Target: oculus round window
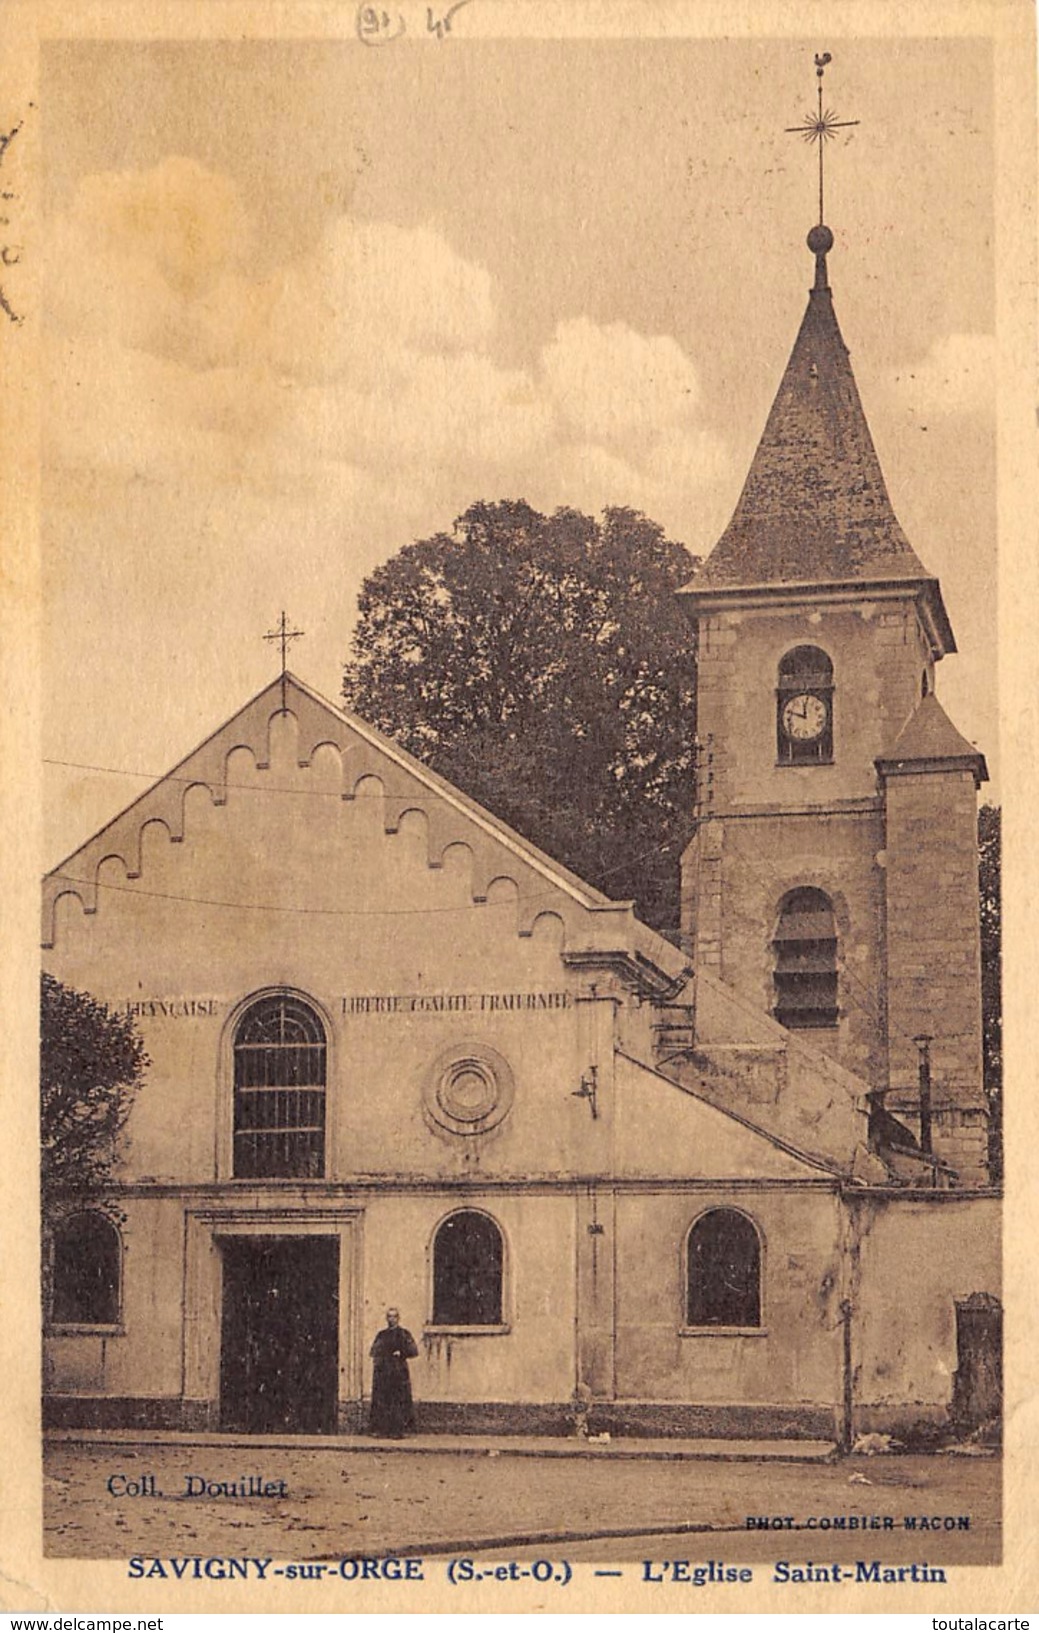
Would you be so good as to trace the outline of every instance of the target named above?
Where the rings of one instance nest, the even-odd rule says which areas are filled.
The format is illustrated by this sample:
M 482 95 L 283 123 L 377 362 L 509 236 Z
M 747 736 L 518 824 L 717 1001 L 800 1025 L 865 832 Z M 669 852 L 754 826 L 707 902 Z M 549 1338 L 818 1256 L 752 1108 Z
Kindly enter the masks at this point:
M 462 1043 L 446 1050 L 437 1058 L 427 1078 L 424 1097 L 428 1113 L 441 1128 L 456 1134 L 469 1135 L 484 1133 L 502 1121 L 511 1106 L 514 1089 L 512 1072 L 504 1058 L 486 1044 Z

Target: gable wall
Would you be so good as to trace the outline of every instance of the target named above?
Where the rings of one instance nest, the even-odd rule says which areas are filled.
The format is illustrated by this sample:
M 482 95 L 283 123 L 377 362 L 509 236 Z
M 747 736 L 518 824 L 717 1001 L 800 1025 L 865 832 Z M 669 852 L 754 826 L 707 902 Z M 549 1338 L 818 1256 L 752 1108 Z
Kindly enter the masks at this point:
M 552 1172 L 573 1162 L 572 1134 L 585 1110 L 571 1098 L 594 1044 L 582 1033 L 581 980 L 562 965 L 562 910 L 574 923 L 585 911 L 527 868 L 518 879 L 474 877 L 473 850 L 457 843 L 431 861 L 427 818 L 418 808 L 401 818 L 398 832 L 386 833 L 387 804 L 380 783 L 368 777 L 349 801 L 340 797 L 342 774 L 336 750 L 319 750 L 312 767 L 298 767 L 292 732 L 283 732 L 268 770 L 258 770 L 247 749 L 231 755 L 226 805 L 215 805 L 206 787 L 185 794 L 184 842 L 172 843 L 164 826 L 154 822 L 142 831 L 139 882 L 118 857 L 100 864 L 97 913 L 87 915 L 72 895 L 60 900 L 47 967 L 59 978 L 137 1016 L 153 1065 L 132 1117 L 128 1174 L 198 1182 L 228 1174 L 233 1024 L 246 998 L 267 988 L 289 988 L 312 1000 L 325 1018 L 330 1044 L 330 1177 L 398 1171 L 465 1172 L 474 1166 Z M 473 1140 L 430 1131 L 423 1110 L 423 1086 L 445 1048 L 488 1044 L 506 1059 L 516 1079 L 514 1107 L 498 1130 Z M 135 836 L 114 834 L 111 842 L 130 854 Z M 446 993 L 455 1007 L 428 1007 Z M 75 858 L 64 873 L 77 878 Z

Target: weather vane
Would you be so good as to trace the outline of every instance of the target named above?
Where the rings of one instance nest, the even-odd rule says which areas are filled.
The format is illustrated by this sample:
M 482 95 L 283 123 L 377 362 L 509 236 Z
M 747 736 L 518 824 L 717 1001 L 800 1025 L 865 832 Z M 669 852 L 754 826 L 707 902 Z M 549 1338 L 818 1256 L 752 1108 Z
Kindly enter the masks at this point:
M 824 225 L 824 150 L 826 142 L 834 139 L 837 130 L 858 125 L 859 120 L 839 120 L 836 113 L 823 107 L 823 74 L 832 57 L 829 52 L 815 55 L 818 102 L 817 114 L 806 114 L 804 122 L 794 127 L 786 127 L 787 133 L 801 134 L 805 141 L 818 144 L 819 184 L 819 226 Z
M 263 638 L 267 641 L 276 641 L 280 643 L 281 649 L 281 690 L 282 710 L 286 707 L 285 686 L 285 680 L 287 664 L 287 651 L 289 643 L 293 640 L 302 637 L 306 632 L 290 629 L 285 611 L 282 610 L 279 622 L 275 629 L 265 634 Z

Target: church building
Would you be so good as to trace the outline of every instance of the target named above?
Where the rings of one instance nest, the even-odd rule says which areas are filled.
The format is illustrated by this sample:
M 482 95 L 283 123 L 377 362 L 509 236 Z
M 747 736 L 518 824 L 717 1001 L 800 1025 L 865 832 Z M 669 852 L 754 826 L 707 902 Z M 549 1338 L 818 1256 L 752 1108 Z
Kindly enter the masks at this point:
M 987 1186 L 975 806 L 986 765 L 937 702 L 935 666 L 956 647 L 940 589 L 903 534 L 890 503 L 834 311 L 827 270 L 833 235 L 821 225 L 808 236 L 816 271 L 806 313 L 731 523 L 683 596 L 698 654 L 699 780 L 695 832 L 683 861 L 683 925 L 675 943 L 582 881 L 371 728 L 285 672 L 44 880 L 43 934 L 47 971 L 136 1019 L 152 1063 L 131 1115 L 112 1218 L 79 1211 L 53 1229 L 46 1341 L 47 1423 L 340 1433 L 363 1428 L 371 1386 L 370 1344 L 391 1305 L 419 1342 L 411 1369 L 420 1429 L 819 1436 L 847 1444 L 861 1431 L 973 1426 L 999 1409 L 999 1197 Z

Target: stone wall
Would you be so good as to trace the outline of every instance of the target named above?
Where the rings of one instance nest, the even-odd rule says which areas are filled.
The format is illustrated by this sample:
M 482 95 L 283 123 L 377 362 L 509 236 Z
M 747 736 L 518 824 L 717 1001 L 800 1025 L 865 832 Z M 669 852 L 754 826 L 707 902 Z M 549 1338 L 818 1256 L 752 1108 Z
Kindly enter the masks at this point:
M 914 1039 L 922 1034 L 930 1037 L 935 1150 L 972 1183 L 986 1182 L 986 1126 L 982 1079 L 982 1029 L 976 797 L 974 777 L 968 768 L 889 776 L 887 780 L 886 821 L 886 876 L 888 1040 L 892 1110 L 918 1107 L 919 1052 Z
M 851 1302 L 856 1429 L 862 1431 L 877 1429 L 906 1436 L 923 1425 L 948 1427 L 959 1358 L 957 1354 L 956 1304 L 976 1293 L 1001 1298 L 1001 1200 L 996 1194 L 937 1192 L 909 1195 L 852 1190 L 847 1196 L 849 1234 L 847 1246 L 848 1296 Z
M 887 1035 L 883 992 L 885 882 L 879 859 L 885 840 L 874 759 L 889 747 L 919 699 L 930 657 L 913 596 L 840 602 L 782 609 L 756 605 L 749 590 L 745 602 L 699 618 L 698 725 L 702 757 L 698 809 L 700 824 L 683 860 L 683 932 L 697 967 L 711 970 L 766 1013 L 774 1005 L 772 937 L 783 894 L 801 885 L 823 889 L 834 904 L 838 932 L 839 1020 L 836 1027 L 813 1034 L 811 1042 L 876 1088 L 887 1084 Z M 776 752 L 776 684 L 779 661 L 794 645 L 818 645 L 833 662 L 834 751 L 832 764 L 780 764 Z

